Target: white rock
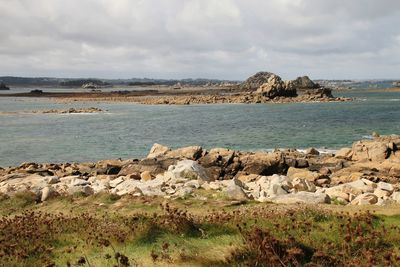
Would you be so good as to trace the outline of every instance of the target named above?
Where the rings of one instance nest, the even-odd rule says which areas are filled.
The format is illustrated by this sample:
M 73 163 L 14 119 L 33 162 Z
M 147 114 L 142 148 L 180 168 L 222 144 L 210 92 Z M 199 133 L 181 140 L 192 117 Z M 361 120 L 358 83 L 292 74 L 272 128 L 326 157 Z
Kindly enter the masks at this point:
M 54 187 L 49 186 L 45 186 L 47 187 L 44 187 L 41 193 L 41 200 L 42 202 L 48 200 L 49 198 L 54 196 L 58 194 L 57 193 L 53 188 Z
M 302 192 L 295 193 L 277 196 L 269 199 L 271 202 L 285 204 L 304 203 L 311 204 L 315 204 L 330 203 L 330 199 L 328 195 L 323 193 L 315 193 L 302 191 Z
M 358 196 L 353 200 L 352 200 L 350 204 L 353 205 L 362 205 L 375 204 L 378 202 L 378 198 L 375 194 L 369 193 L 365 193 Z
M 167 179 L 182 179 L 206 181 L 210 181 L 210 179 L 207 174 L 205 168 L 200 165 L 195 161 L 191 160 L 181 160 L 183 161 L 179 161 L 176 165 L 173 165 L 169 166 L 168 171 L 164 173 L 164 177 Z
M 58 183 L 60 182 L 60 178 L 57 176 L 47 176 L 49 177 L 45 177 L 46 182 L 51 185 L 54 184 Z
M 394 188 L 392 184 L 384 182 L 378 182 L 377 187 L 377 188 L 387 191 L 391 193 L 394 191 Z
M 373 193 L 379 198 L 387 197 L 390 196 L 391 193 L 388 191 L 384 190 L 380 188 L 377 188 Z
M 316 189 L 315 185 L 311 182 L 307 180 L 299 178 L 296 178 L 291 181 L 292 185 L 296 192 L 303 191 L 311 192 L 315 192 L 316 190 Z
M 147 157 L 148 158 L 155 158 L 164 155 L 171 150 L 166 146 L 155 143 L 152 147 Z
M 125 181 L 123 180 L 125 180 L 123 176 L 119 177 L 115 179 L 110 181 L 109 184 L 109 185 L 111 188 L 115 188 L 115 187 L 123 182 Z
M 400 192 L 394 192 L 391 196 L 393 200 L 400 204 Z
M 200 184 L 198 180 L 191 180 L 186 182 L 185 181 L 184 186 L 187 187 L 193 188 L 197 189 L 200 188 Z
M 88 181 L 83 179 L 77 178 L 76 177 L 73 181 L 72 179 L 71 186 L 81 186 L 88 185 L 91 183 Z
M 247 200 L 248 198 L 244 191 L 243 191 L 242 187 L 239 186 L 235 184 L 232 184 L 226 188 L 225 191 L 225 192 L 230 199 L 239 200 Z

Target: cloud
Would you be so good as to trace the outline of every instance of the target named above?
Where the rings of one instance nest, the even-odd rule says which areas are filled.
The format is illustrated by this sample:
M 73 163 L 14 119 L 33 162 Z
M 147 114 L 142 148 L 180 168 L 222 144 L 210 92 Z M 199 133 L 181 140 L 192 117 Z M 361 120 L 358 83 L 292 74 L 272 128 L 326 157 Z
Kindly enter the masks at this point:
M 327 0 L 323 1 L 317 0 L 157 0 L 16 0 L 0 2 L 0 75 L 99 77 L 115 78 L 134 77 L 153 77 L 170 78 L 201 77 L 235 79 L 243 79 L 260 69 L 279 73 L 285 78 L 292 78 L 306 73 L 315 78 L 400 78 L 400 22 L 400 2 L 396 0 Z

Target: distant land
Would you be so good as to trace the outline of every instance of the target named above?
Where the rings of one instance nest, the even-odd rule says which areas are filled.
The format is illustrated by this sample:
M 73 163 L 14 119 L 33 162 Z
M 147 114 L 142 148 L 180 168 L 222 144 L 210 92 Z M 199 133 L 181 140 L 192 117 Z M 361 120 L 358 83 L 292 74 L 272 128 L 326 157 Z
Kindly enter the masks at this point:
M 236 84 L 242 81 L 221 80 L 197 78 L 198 79 L 163 79 L 141 78 L 119 79 L 111 79 L 89 78 L 63 78 L 41 77 L 23 77 L 5 76 L 1 76 L 0 81 L 10 86 L 49 86 L 72 87 L 79 87 L 88 83 L 94 83 L 101 86 L 112 86 L 116 85 L 137 86 L 164 85 L 171 86 L 177 84 L 197 86 L 216 84 Z
M 114 86 L 118 86 L 122 85 L 127 86 L 152 86 L 159 85 L 172 86 L 176 85 L 199 86 L 222 85 L 233 85 L 241 83 L 241 80 L 224 80 L 214 79 L 198 78 L 194 79 L 190 78 L 184 79 L 167 79 L 145 78 L 113 79 L 91 78 L 65 78 L 43 77 L 26 77 L 4 76 L 0 76 L 0 82 L 1 82 L 11 87 L 16 86 L 43 86 L 66 87 L 82 87 L 84 84 L 93 83 L 101 87 Z M 313 80 L 323 86 L 329 87 L 333 89 L 342 89 L 379 88 L 387 88 L 399 86 L 399 80 L 387 79 L 355 80 L 347 79 L 341 80 L 317 79 Z

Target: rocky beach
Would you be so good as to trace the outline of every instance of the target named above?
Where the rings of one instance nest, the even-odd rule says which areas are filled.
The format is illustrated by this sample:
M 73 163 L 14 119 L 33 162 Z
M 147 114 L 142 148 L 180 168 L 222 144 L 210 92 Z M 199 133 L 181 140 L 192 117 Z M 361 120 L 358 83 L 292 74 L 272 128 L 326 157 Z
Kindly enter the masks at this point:
M 204 190 L 221 193 L 223 197 L 236 201 L 255 201 L 287 204 L 294 203 L 319 204 L 328 203 L 342 205 L 389 205 L 400 203 L 400 187 L 398 181 L 400 177 L 400 136 L 381 136 L 355 142 L 351 148 L 343 148 L 334 153 L 321 153 L 313 148 L 301 152 L 294 149 L 269 152 L 250 152 L 236 151 L 223 148 L 215 148 L 208 151 L 199 146 L 191 146 L 173 150 L 163 145 L 155 144 L 145 159 L 107 160 L 90 163 L 39 163 L 29 162 L 13 167 L 0 168 L 0 193 L 11 196 L 23 192 L 32 192 L 39 203 L 60 196 L 82 194 L 86 196 L 102 193 L 114 194 L 120 196 L 129 195 L 139 197 L 161 197 L 169 199 L 196 197 L 198 191 Z

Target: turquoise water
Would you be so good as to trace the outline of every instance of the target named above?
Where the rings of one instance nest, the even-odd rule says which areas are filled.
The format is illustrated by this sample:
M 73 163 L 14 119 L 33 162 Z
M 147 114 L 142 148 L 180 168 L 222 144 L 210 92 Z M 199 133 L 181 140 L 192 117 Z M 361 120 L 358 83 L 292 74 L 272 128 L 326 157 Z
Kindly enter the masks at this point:
M 251 105 L 241 104 L 175 106 L 148 106 L 129 103 L 83 103 L 61 104 L 42 99 L 0 98 L 0 112 L 57 108 L 93 106 L 106 109 L 107 113 L 66 115 L 58 114 L 36 114 L 0 115 L 0 166 L 15 165 L 25 161 L 48 162 L 81 161 L 92 161 L 111 158 L 139 158 L 145 156 L 153 143 L 157 142 L 173 147 L 177 147 L 198 144 L 207 148 L 216 147 L 224 147 L 243 150 L 264 150 L 276 148 L 303 148 L 312 147 L 334 149 L 349 145 L 354 141 L 369 135 L 374 131 L 383 134 L 400 134 L 400 92 L 385 92 L 379 93 L 365 92 L 340 95 L 358 97 L 358 101 L 341 103 L 256 104 Z

